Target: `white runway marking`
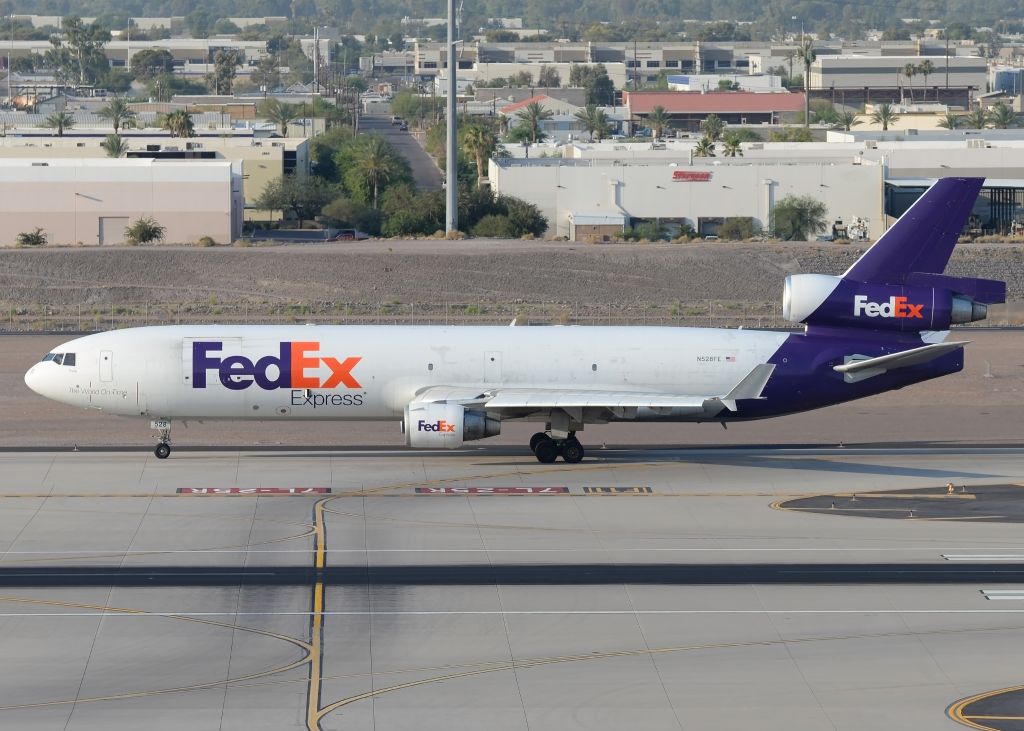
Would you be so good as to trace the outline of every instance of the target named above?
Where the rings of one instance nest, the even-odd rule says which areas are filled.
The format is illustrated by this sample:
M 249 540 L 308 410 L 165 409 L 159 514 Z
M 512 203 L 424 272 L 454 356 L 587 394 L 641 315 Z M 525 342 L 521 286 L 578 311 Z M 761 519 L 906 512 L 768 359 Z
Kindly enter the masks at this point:
M 986 590 L 984 589 L 980 592 L 989 600 L 1005 600 L 1024 601 L 1024 589 L 1002 590 Z
M 892 546 L 888 547 L 626 547 L 580 548 L 576 547 L 556 548 L 459 548 L 325 549 L 326 554 L 463 553 L 589 553 L 610 552 L 614 553 L 701 552 L 749 552 L 760 553 L 783 552 L 811 552 L 815 553 L 838 552 L 923 552 L 932 553 L 943 550 L 932 547 L 917 547 Z M 86 559 L 89 555 L 179 554 L 312 554 L 315 548 L 289 549 L 154 549 L 91 549 L 48 551 L 3 551 L 2 556 L 78 556 Z M 1024 560 L 1024 554 L 939 554 L 946 560 Z M 985 547 L 965 547 L 956 550 L 984 550 Z
M 1024 561 L 1024 554 L 943 554 L 942 557 L 948 561 Z

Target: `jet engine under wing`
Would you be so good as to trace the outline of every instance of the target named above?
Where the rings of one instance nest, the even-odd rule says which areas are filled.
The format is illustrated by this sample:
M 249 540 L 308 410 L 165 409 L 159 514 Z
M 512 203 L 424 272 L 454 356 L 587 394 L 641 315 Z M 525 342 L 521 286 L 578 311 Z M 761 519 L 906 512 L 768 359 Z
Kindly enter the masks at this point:
M 844 374 L 844 380 L 851 384 L 896 369 L 926 363 L 966 345 L 970 341 L 955 341 L 938 343 L 877 357 L 847 356 L 845 364 L 833 366 L 834 370 Z

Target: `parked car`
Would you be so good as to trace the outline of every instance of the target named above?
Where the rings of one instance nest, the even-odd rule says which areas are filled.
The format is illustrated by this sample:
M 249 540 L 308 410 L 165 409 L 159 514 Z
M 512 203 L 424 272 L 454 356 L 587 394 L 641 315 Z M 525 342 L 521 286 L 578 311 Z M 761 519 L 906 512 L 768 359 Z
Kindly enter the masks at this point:
M 399 128 L 400 131 L 408 131 L 409 128 L 407 123 L 403 121 L 400 125 Z
M 369 238 L 369 234 L 355 229 L 341 229 L 328 240 L 332 241 L 355 240 L 364 240 Z
M 391 121 L 391 126 L 404 125 L 405 121 L 401 117 L 397 116 L 392 116 Z

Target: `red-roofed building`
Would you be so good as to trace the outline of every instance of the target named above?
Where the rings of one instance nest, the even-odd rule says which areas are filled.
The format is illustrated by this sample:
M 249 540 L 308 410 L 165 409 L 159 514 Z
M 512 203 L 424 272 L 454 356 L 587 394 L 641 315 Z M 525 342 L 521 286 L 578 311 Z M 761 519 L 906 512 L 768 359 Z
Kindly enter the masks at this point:
M 623 91 L 623 103 L 629 111 L 630 118 L 643 125 L 643 119 L 656 106 L 663 107 L 670 119 L 672 128 L 693 131 L 698 130 L 700 124 L 708 115 L 715 114 L 728 124 L 752 124 L 793 122 L 804 107 L 804 94 L 789 92 L 719 92 Z

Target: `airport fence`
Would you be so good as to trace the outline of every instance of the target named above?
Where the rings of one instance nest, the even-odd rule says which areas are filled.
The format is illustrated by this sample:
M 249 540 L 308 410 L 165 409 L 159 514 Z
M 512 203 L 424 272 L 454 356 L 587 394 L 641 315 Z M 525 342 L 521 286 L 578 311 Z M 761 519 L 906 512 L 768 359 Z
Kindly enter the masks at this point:
M 199 324 L 305 324 L 392 325 L 507 325 L 514 321 L 520 325 L 655 325 L 689 327 L 742 327 L 752 329 L 795 329 L 799 327 L 783 319 L 780 303 L 716 300 L 662 303 L 638 303 L 617 305 L 577 303 L 386 302 L 370 303 L 331 302 L 265 303 L 187 303 L 124 305 L 8 305 L 6 316 L 0 323 L 0 332 L 89 332 L 148 325 Z M 994 306 L 981 326 L 1018 326 L 1024 323 L 1024 304 Z

